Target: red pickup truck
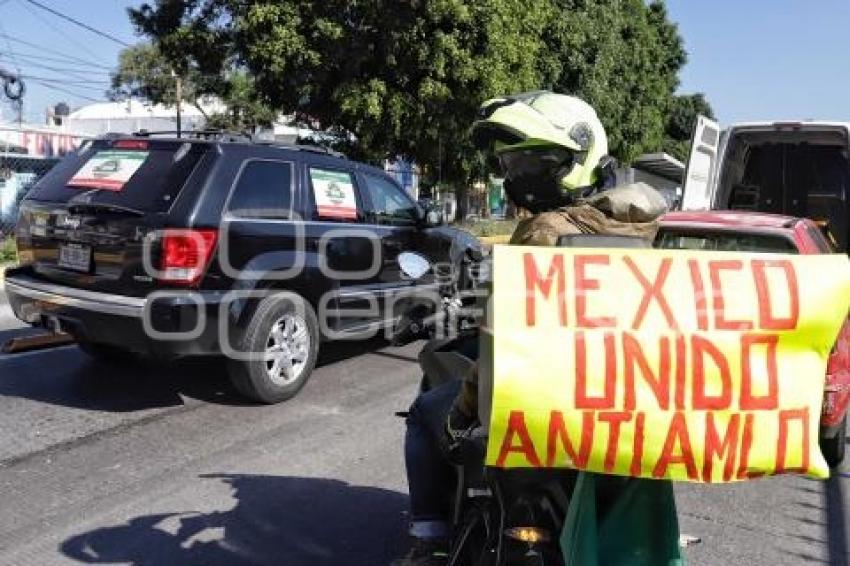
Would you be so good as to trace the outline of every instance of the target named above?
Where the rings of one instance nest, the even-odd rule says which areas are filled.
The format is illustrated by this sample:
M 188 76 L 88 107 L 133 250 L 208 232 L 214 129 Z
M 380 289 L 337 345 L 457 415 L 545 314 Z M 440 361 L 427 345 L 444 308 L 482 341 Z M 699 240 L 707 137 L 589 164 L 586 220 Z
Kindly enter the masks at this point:
M 835 253 L 835 250 L 815 223 L 809 219 L 746 211 L 701 211 L 697 212 L 672 212 L 663 216 L 655 247 L 665 249 L 687 249 L 698 250 L 813 254 Z M 843 460 L 846 441 L 846 415 L 850 397 L 850 318 L 842 328 L 828 360 L 825 392 L 821 420 L 820 447 L 828 464 L 834 468 Z

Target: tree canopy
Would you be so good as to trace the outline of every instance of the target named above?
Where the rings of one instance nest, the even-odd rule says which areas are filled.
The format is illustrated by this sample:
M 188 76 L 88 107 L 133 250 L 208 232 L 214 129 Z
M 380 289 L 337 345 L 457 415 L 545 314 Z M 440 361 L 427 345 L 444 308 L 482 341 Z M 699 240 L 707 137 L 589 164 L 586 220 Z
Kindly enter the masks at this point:
M 494 96 L 544 88 L 580 96 L 595 106 L 608 131 L 612 155 L 626 162 L 643 152 L 660 150 L 669 131 L 667 113 L 674 105 L 679 71 L 687 59 L 680 37 L 661 1 L 627 0 L 357 0 L 251 0 L 158 0 L 129 11 L 138 31 L 152 39 L 164 58 L 187 74 L 190 70 L 202 77 L 221 77 L 225 69 L 236 69 L 250 77 L 253 89 L 242 93 L 262 107 L 276 109 L 315 129 L 334 134 L 354 157 L 372 159 L 399 156 L 411 158 L 448 181 L 461 185 L 483 172 L 485 166 L 470 144 L 469 129 L 481 102 Z
M 235 130 L 250 130 L 257 126 L 268 125 L 275 119 L 275 112 L 258 101 L 254 95 L 253 79 L 246 72 L 222 66 L 216 73 L 202 72 L 194 65 L 165 56 L 156 44 L 142 43 L 123 49 L 119 55 L 119 64 L 111 79 L 111 88 L 107 94 L 113 101 L 130 97 L 140 97 L 155 103 L 174 105 L 177 101 L 177 77 L 182 80 L 180 101 L 194 105 L 205 117 L 209 126 Z M 207 95 L 217 96 L 228 109 L 223 113 L 207 114 L 200 100 Z
M 690 95 L 679 95 L 674 97 L 668 111 L 665 138 L 663 148 L 668 153 L 682 161 L 687 161 L 690 150 L 692 132 L 698 116 L 702 115 L 714 119 L 714 111 L 702 93 Z

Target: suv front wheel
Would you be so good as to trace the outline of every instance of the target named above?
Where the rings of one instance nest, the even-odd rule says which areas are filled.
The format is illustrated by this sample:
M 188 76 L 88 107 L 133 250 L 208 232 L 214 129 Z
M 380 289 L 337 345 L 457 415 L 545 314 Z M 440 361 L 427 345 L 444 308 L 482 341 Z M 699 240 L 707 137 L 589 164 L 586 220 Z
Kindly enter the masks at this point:
M 318 354 L 319 344 L 318 322 L 313 308 L 298 295 L 288 294 L 284 297 L 272 297 L 261 302 L 248 325 L 238 349 L 247 359 L 229 361 L 228 368 L 231 379 L 235 387 L 240 393 L 253 400 L 269 404 L 277 403 L 293 397 L 307 381 L 315 365 Z

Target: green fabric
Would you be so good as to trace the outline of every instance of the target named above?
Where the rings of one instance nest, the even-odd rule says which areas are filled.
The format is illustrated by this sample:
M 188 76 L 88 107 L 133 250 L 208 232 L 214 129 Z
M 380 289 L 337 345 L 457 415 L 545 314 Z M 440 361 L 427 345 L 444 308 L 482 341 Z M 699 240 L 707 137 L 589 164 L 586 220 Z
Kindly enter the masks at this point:
M 685 564 L 679 544 L 679 530 L 672 482 L 611 476 L 582 472 L 578 478 L 560 540 L 561 549 L 567 566 L 681 566 Z

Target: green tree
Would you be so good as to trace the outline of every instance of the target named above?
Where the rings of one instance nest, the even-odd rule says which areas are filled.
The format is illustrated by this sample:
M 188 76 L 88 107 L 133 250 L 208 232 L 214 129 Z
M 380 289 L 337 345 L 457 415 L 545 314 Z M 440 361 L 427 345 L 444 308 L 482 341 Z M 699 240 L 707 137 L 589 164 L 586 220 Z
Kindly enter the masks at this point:
M 211 76 L 221 76 L 223 69 L 235 67 L 246 72 L 256 89 L 247 95 L 261 104 L 294 116 L 299 123 L 327 133 L 353 157 L 369 160 L 397 156 L 415 159 L 434 181 L 449 182 L 462 192 L 471 179 L 484 175 L 487 167 L 470 143 L 469 128 L 482 101 L 496 95 L 546 88 L 582 96 L 595 105 L 609 132 L 612 153 L 625 162 L 644 151 L 659 151 L 664 138 L 667 110 L 678 83 L 677 75 L 686 58 L 681 40 L 662 3 L 639 0 L 542 0 L 528 3 L 518 0 L 329 0 L 322 2 L 291 0 L 158 0 L 129 11 L 138 31 L 152 39 L 167 60 Z
M 153 102 L 173 104 L 176 100 L 175 81 L 171 64 L 164 58 L 155 46 L 146 43 L 142 43 L 122 50 L 119 54 L 118 68 L 111 76 L 111 89 L 108 93 L 111 99 L 116 100 L 128 97 L 135 97 L 144 98 Z M 192 89 L 187 88 L 186 96 L 191 97 Z
M 555 91 L 573 93 L 582 97 L 595 107 L 608 133 L 610 153 L 627 163 L 642 153 L 660 150 L 665 132 L 665 113 L 678 83 L 678 72 L 686 61 L 686 53 L 675 25 L 669 21 L 663 3 L 655 2 L 646 5 L 643 0 L 555 0 L 560 17 L 555 18 L 546 33 L 551 50 L 549 65 L 555 68 L 556 81 L 551 85 Z
M 141 43 L 122 50 L 119 56 L 118 66 L 111 79 L 111 88 L 107 94 L 113 101 L 135 96 L 155 103 L 173 105 L 177 103 L 177 78 L 181 79 L 181 102 L 193 105 L 203 114 L 209 127 L 251 131 L 256 127 L 270 124 L 276 118 L 272 109 L 259 102 L 253 95 L 254 89 L 253 80 L 246 72 L 228 68 L 224 65 L 214 72 L 203 70 L 184 58 L 166 57 L 156 44 Z M 227 108 L 227 112 L 209 114 L 200 102 L 203 97 L 212 95 L 221 99 Z
M 130 12 L 140 31 L 155 39 L 167 57 L 188 57 L 199 67 L 209 53 L 221 65 L 232 57 L 253 76 L 260 101 L 295 116 L 301 124 L 331 133 L 352 156 L 363 159 L 402 156 L 412 158 L 461 190 L 484 166 L 470 144 L 468 131 L 481 101 L 493 95 L 536 88 L 542 83 L 536 61 L 545 49 L 537 31 L 550 19 L 549 3 L 514 0 L 454 0 L 389 2 L 378 0 L 359 2 L 332 0 L 326 2 L 197 0 L 192 2 L 159 1 Z
M 690 148 L 692 132 L 698 116 L 702 115 L 712 119 L 715 118 L 714 111 L 702 93 L 687 95 L 679 95 L 674 97 L 668 111 L 663 150 L 683 162 L 688 160 Z

